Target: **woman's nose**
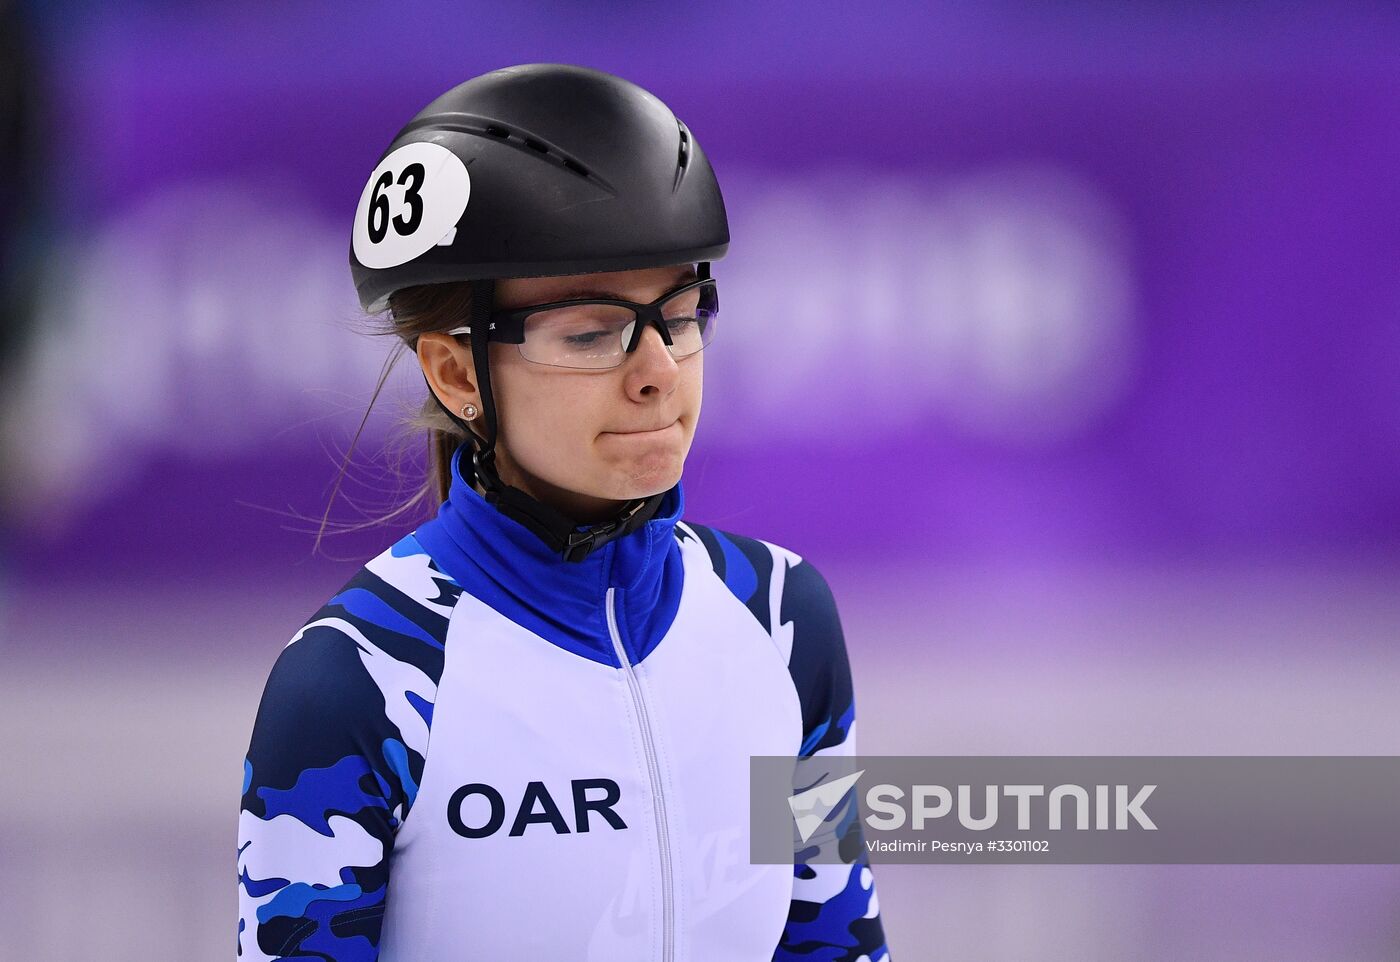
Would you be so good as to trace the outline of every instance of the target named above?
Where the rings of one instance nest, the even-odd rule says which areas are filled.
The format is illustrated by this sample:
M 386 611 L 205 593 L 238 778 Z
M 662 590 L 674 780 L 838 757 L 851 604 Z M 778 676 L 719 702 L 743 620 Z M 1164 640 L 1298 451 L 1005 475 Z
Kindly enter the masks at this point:
M 679 371 L 677 363 L 658 331 L 649 324 L 643 332 L 635 351 L 626 359 L 625 366 L 629 394 L 646 395 L 656 393 L 669 394 L 675 387 Z

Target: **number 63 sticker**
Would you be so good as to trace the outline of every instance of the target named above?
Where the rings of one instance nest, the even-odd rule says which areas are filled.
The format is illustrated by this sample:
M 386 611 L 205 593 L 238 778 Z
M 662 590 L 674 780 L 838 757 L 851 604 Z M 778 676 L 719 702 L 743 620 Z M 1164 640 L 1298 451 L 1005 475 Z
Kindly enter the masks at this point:
M 466 167 L 452 151 L 436 143 L 412 143 L 394 150 L 380 162 L 364 187 L 357 209 L 351 243 L 355 256 L 364 267 L 379 269 L 400 265 L 430 250 L 452 231 L 464 211 L 470 195 L 470 178 Z

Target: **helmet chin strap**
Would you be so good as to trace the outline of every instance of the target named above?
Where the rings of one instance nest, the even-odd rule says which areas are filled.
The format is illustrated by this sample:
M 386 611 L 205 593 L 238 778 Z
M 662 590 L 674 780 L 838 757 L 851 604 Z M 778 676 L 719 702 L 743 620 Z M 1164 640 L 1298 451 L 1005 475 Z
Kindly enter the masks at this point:
M 465 431 L 471 445 L 473 474 L 484 490 L 484 498 L 503 514 L 524 525 L 567 562 L 580 562 L 607 542 L 635 531 L 653 517 L 661 505 L 665 492 L 628 502 L 613 518 L 595 524 L 581 525 L 518 488 L 505 484 L 496 470 L 497 415 L 491 386 L 488 356 L 489 319 L 494 300 L 494 280 L 471 280 L 471 346 L 482 407 L 483 436 L 479 435 L 445 406 L 429 384 L 429 392 L 448 417 Z

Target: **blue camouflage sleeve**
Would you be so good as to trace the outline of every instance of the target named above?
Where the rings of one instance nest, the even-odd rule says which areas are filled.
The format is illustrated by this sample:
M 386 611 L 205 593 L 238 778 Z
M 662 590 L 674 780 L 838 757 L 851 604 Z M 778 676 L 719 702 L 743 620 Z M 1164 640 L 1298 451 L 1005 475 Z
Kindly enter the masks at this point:
M 889 956 L 854 793 L 832 813 L 842 864 L 803 863 L 799 855 L 794 866 L 794 888 L 788 919 L 774 957 L 775 962 L 888 962 Z M 809 562 L 801 561 L 787 566 L 782 593 L 780 625 L 791 625 L 791 653 L 788 665 L 801 699 L 804 737 L 799 757 L 855 755 L 855 718 L 853 686 L 844 638 L 834 599 L 825 579 Z
M 855 718 L 852 680 L 844 636 L 834 598 L 825 579 L 813 565 L 780 546 L 688 522 L 680 528 L 681 537 L 693 537 L 705 546 L 715 572 L 788 656 L 788 667 L 801 703 L 803 733 L 798 760 L 818 756 L 849 756 L 855 754 Z M 889 956 L 863 834 L 853 793 L 828 816 L 844 864 L 803 863 L 800 853 L 794 864 L 794 886 L 787 920 L 773 962 L 888 962 Z
M 408 538 L 380 558 L 381 573 L 365 568 L 299 630 L 278 657 L 265 686 L 245 760 L 238 832 L 239 909 L 238 959 L 313 959 L 319 962 L 376 962 L 388 890 L 389 858 L 397 831 L 411 808 L 421 779 L 451 597 L 445 576 L 426 570 L 426 556 L 412 557 Z M 414 597 L 389 584 L 380 574 L 417 564 L 417 582 L 432 587 Z

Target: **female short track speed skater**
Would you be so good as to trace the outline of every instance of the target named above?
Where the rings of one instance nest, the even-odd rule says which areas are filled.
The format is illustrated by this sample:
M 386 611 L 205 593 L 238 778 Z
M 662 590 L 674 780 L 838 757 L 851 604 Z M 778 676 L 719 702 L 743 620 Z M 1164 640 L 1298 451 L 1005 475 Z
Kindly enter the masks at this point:
M 749 852 L 749 756 L 832 757 L 854 752 L 853 688 L 833 595 L 814 566 L 783 547 L 684 521 L 681 470 L 700 415 L 703 349 L 715 338 L 719 299 L 709 263 L 725 255 L 730 235 L 717 179 L 693 135 L 656 96 L 606 72 L 536 63 L 489 72 L 442 94 L 399 131 L 366 183 L 353 226 L 350 267 L 364 309 L 388 312 L 396 335 L 417 355 L 426 383 L 438 513 L 373 558 L 293 636 L 270 671 L 246 758 L 239 828 L 239 958 L 404 962 L 479 960 L 718 962 L 767 959 L 882 960 L 889 958 L 858 818 L 840 824 L 849 864 L 752 864 Z

